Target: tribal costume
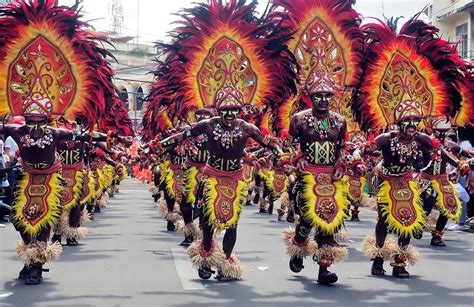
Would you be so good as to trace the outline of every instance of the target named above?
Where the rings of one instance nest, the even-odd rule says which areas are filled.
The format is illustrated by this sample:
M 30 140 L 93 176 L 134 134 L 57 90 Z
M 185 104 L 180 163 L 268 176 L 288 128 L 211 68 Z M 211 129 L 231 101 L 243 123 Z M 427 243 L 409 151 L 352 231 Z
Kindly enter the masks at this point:
M 194 240 L 199 238 L 199 230 L 197 225 L 192 221 L 195 219 L 202 216 L 202 203 L 198 202 L 198 199 L 202 199 L 204 188 L 204 181 L 205 177 L 203 170 L 208 159 L 209 153 L 206 148 L 207 141 L 207 137 L 202 135 L 185 143 L 185 147 L 188 154 L 185 164 L 183 168 L 184 173 L 183 188 L 183 197 L 180 206 L 180 210 L 183 217 L 184 227 L 182 227 L 182 231 L 184 232 L 185 238 L 181 245 L 186 246 L 190 245 Z M 200 109 L 195 112 L 196 120 L 198 122 L 202 120 L 211 118 L 214 112 L 209 109 Z
M 174 45 L 165 45 L 166 59 L 160 70 L 163 74 L 156 83 L 157 100 L 166 103 L 168 99 L 173 106 L 170 110 L 178 110 L 173 116 L 180 118 L 186 118 L 190 111 L 215 105 L 220 117 L 214 117 L 197 123 L 184 132 L 161 141 L 162 147 L 173 147 L 185 139 L 205 135 L 208 139 L 207 148 L 210 156 L 202 172 L 207 176 L 204 181 L 203 198 L 202 240 L 194 241 L 188 248 L 188 254 L 194 266 L 198 268 L 200 277 L 206 279 L 212 276 L 212 267 L 218 270 L 218 279 L 223 280 L 241 279 L 243 271 L 238 259 L 233 253 L 239 216 L 247 195 L 248 186 L 243 176 L 242 161 L 247 141 L 251 138 L 263 146 L 279 150 L 268 137 L 264 137 L 257 127 L 238 118 L 244 104 L 253 104 L 261 109 L 266 105 L 277 105 L 294 93 L 294 62 L 285 46 L 285 42 L 291 34 L 276 24 L 267 23 L 264 19 L 257 19 L 255 13 L 256 2 L 246 4 L 242 1 L 231 0 L 227 4 L 217 0 L 211 0 L 206 4 L 200 4 L 194 8 L 183 11 L 183 25 L 173 31 Z M 214 238 L 215 232 L 226 229 L 222 249 Z
M 168 153 L 169 164 L 167 164 L 167 168 L 161 174 L 162 179 L 161 184 L 163 186 L 164 196 L 164 200 L 158 204 L 160 212 L 162 212 L 162 216 L 167 219 L 167 227 L 168 231 L 174 231 L 177 223 L 181 218 L 181 213 L 178 205 L 182 202 L 183 194 L 183 185 L 184 175 L 183 166 L 186 159 L 186 152 L 184 147 L 177 147 Z
M 56 241 L 61 242 L 61 235 L 65 236 L 67 240 L 67 245 L 78 245 L 77 239 L 83 239 L 87 233 L 87 228 L 80 227 L 81 212 L 80 199 L 83 192 L 85 172 L 83 154 L 84 156 L 84 146 L 82 142 L 78 141 L 62 141 L 58 147 L 58 152 L 61 159 L 62 167 L 62 176 L 66 183 L 65 188 L 62 192 L 62 197 L 63 211 L 59 223 L 56 228 L 52 241 Z
M 449 120 L 445 117 L 434 117 L 429 122 L 429 127 L 433 132 L 433 142 L 432 157 L 430 163 L 426 167 L 421 170 L 419 177 L 420 188 L 423 206 L 426 216 L 429 216 L 433 208 L 436 207 L 440 213 L 436 223 L 435 228 L 431 230 L 432 235 L 431 246 L 445 246 L 445 244 L 441 239 L 443 232 L 448 220 L 457 221 L 460 217 L 462 213 L 462 209 L 455 184 L 449 180 L 447 168 L 448 164 L 457 167 L 462 175 L 466 175 L 469 170 L 469 164 L 460 161 L 453 152 L 464 153 L 458 144 L 454 144 L 446 139 L 446 134 L 452 129 Z M 466 157 L 472 157 L 468 153 Z
M 0 115 L 24 115 L 26 125 L 1 125 L 4 136 L 10 136 L 18 143 L 24 169 L 21 179 L 17 181 L 12 220 L 23 240 L 18 246 L 17 250 L 25 265 L 18 276 L 28 284 L 42 283 L 43 263 L 56 259 L 62 250 L 59 243 L 48 243 L 51 227 L 57 223 L 63 209 L 62 202 L 63 180 L 61 176 L 61 162 L 55 151 L 61 141 L 73 141 L 77 138 L 83 140 L 86 136 L 48 126 L 51 116 L 63 116 L 70 122 L 79 117 L 85 120 L 85 124 L 91 125 L 97 117 L 103 115 L 113 89 L 111 80 L 113 72 L 104 56 L 108 53 L 98 45 L 94 35 L 88 28 L 88 24 L 79 20 L 78 4 L 72 7 L 60 6 L 54 0 L 32 0 L 27 2 L 17 1 L 0 7 L 0 101 Z M 74 176 L 74 180 L 81 178 Z
M 426 225 L 419 188 L 413 174 L 415 161 L 420 160 L 426 166 L 431 159 L 432 141 L 428 135 L 416 131 L 424 115 L 448 115 L 455 112 L 459 105 L 460 97 L 456 84 L 462 77 L 464 64 L 450 44 L 436 36 L 437 29 L 416 19 L 417 15 L 401 27 L 399 34 L 395 32 L 396 25 L 392 23 L 388 25 L 381 22 L 364 25 L 363 29 L 366 34 L 366 51 L 364 76 L 353 108 L 364 130 L 381 131 L 391 125 L 397 125 L 398 129 L 378 136 L 375 141 L 382 153 L 383 160 L 378 175 L 380 183 L 377 195 L 378 217 L 376 228 L 376 238 L 367 237 L 364 241 L 364 253 L 373 257 L 372 275 L 384 275 L 383 264 L 384 259 L 393 259 L 393 276 L 401 278 L 410 277 L 405 268 L 407 262 L 414 265 L 419 255 L 414 248 L 408 246 L 410 238 L 420 233 Z M 398 244 L 391 239 L 386 241 L 388 229 L 398 235 Z
M 277 4 L 273 11 L 273 16 L 285 26 L 295 29 L 294 39 L 290 42 L 290 48 L 300 66 L 299 95 L 294 100 L 289 99 L 278 109 L 279 127 L 289 129 L 290 135 L 300 144 L 300 153 L 294 158 L 298 172 L 293 194 L 296 198 L 296 211 L 301 215 L 296 230 L 285 230 L 283 236 L 287 251 L 290 256 L 290 269 L 294 272 L 299 272 L 304 268 L 302 259 L 311 256 L 319 265 L 318 282 L 325 284 L 337 282 L 337 275 L 326 270 L 332 263 L 344 260 L 347 256 L 347 249 L 337 245 L 333 237 L 341 228 L 349 205 L 347 177 L 343 177 L 342 151 L 347 131 L 347 124 L 343 115 L 350 114 L 347 104 L 352 100 L 353 87 L 357 85 L 362 72 L 360 66 L 363 47 L 362 33 L 359 27 L 360 22 L 359 15 L 352 7 L 354 1 L 344 1 L 297 0 L 293 1 L 273 1 Z M 315 240 L 309 238 L 312 228 L 316 229 Z M 282 11 L 289 14 L 289 18 L 281 17 Z M 301 108 L 306 109 L 291 116 L 296 110 Z

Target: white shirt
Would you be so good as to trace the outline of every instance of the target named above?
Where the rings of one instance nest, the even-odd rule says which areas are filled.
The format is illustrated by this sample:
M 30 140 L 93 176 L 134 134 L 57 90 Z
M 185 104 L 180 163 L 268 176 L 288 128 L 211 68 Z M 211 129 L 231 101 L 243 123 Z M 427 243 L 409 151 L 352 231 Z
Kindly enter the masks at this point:
M 0 168 L 5 168 L 8 162 L 9 162 L 9 158 L 4 152 L 4 145 L 3 140 L 0 139 Z M 9 187 L 8 177 L 6 175 L 2 178 L 0 178 L 0 187 Z
M 6 140 L 5 141 L 5 148 L 10 148 L 10 152 L 9 155 L 11 159 L 14 159 L 16 154 L 17 149 L 18 151 L 18 146 L 17 144 L 11 136 L 8 136 Z

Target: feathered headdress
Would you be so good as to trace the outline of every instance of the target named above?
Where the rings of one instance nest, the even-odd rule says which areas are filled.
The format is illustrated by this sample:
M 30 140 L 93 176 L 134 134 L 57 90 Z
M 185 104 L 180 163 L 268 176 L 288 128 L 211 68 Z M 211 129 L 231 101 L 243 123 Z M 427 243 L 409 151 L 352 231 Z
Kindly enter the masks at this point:
M 173 116 L 185 117 L 188 111 L 210 106 L 222 107 L 237 104 L 243 105 L 252 104 L 262 110 L 264 106 L 275 106 L 295 92 L 295 64 L 291 53 L 285 45 L 291 34 L 284 29 L 270 24 L 263 19 L 258 19 L 255 15 L 256 1 L 247 4 L 242 0 L 230 0 L 227 4 L 220 0 L 209 0 L 207 4 L 199 4 L 192 8 L 182 10 L 179 15 L 182 19 L 176 29 L 171 32 L 172 44 L 161 44 L 167 57 L 163 64 L 166 68 L 165 78 L 179 84 L 171 99 Z
M 122 136 L 133 136 L 134 134 L 132 122 L 129 116 L 128 109 L 122 100 L 117 96 L 113 96 L 112 103 L 106 114 L 99 122 L 99 129 L 105 132 L 109 131 L 113 131 Z
M 353 107 L 359 121 L 365 129 L 369 128 L 381 130 L 405 117 L 412 116 L 424 117 L 428 116 L 453 115 L 459 107 L 461 98 L 457 86 L 464 76 L 465 69 L 462 61 L 452 45 L 437 37 L 437 29 L 418 20 L 416 16 L 405 23 L 398 34 L 394 31 L 395 25 L 390 26 L 380 21 L 362 26 L 366 36 L 366 54 L 364 60 L 364 76 L 361 82 L 358 95 Z
M 349 104 L 353 94 L 353 87 L 358 84 L 362 71 L 360 66 L 363 53 L 363 36 L 359 26 L 360 22 L 360 16 L 352 7 L 354 0 L 274 0 L 271 14 L 272 19 L 280 20 L 283 26 L 295 29 L 294 37 L 289 44 L 289 48 L 293 52 L 300 67 L 299 76 L 299 95 L 294 99 L 287 100 L 279 109 L 278 114 L 279 129 L 288 129 L 291 114 L 299 108 L 307 108 L 312 105 L 310 95 L 316 92 L 330 92 L 335 94 L 331 102 L 331 110 L 346 117 L 349 125 L 347 130 L 352 131 L 357 129 L 355 121 L 351 121 L 352 115 Z
M 94 35 L 87 23 L 81 21 L 77 2 L 73 7 L 58 6 L 54 0 L 31 0 L 27 1 L 17 1 L 0 7 L 0 102 L 0 114 L 23 115 L 63 116 L 70 121 L 78 117 L 85 117 L 91 124 L 97 116 L 104 114 L 107 103 L 113 95 L 112 70 L 105 58 L 109 53 L 98 44 Z
M 452 120 L 452 124 L 456 126 L 474 126 L 474 73 L 470 70 L 467 77 L 459 84 L 461 96 L 462 98 L 461 103 L 461 107 L 456 114 Z

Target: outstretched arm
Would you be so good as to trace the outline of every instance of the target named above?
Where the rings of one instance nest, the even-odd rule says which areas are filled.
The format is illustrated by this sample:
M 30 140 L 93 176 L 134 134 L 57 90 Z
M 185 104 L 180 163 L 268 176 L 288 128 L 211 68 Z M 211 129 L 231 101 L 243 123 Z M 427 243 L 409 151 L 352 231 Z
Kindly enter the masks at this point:
M 267 148 L 269 148 L 280 154 L 283 153 L 280 147 L 274 142 L 272 142 L 272 137 L 268 135 L 264 136 L 260 130 L 256 126 L 251 124 L 247 124 L 247 128 L 250 133 L 250 136 L 257 142 L 261 145 Z
M 180 133 L 178 133 L 162 140 L 160 143 L 162 147 L 169 147 L 173 148 L 186 139 L 193 137 L 195 137 L 205 133 L 205 129 L 209 124 L 209 120 L 204 120 L 199 122 L 191 128 L 187 129 Z

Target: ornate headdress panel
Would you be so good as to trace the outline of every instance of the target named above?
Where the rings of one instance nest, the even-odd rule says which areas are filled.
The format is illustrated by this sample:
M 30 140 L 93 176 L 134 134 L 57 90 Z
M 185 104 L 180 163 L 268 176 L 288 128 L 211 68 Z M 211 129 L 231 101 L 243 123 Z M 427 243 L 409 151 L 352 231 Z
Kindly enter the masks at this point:
M 162 45 L 167 53 L 167 62 L 170 67 L 169 76 L 180 84 L 175 97 L 177 116 L 184 116 L 184 111 L 207 107 L 215 104 L 226 105 L 235 103 L 244 105 L 251 104 L 261 108 L 266 105 L 277 105 L 295 92 L 295 63 L 285 44 L 290 36 L 289 31 L 267 22 L 264 18 L 258 19 L 255 15 L 256 1 L 247 4 L 243 1 L 231 0 L 226 3 L 219 0 L 209 0 L 207 4 L 199 4 L 194 8 L 182 10 L 180 14 L 183 19 L 180 26 L 171 33 L 174 40 L 171 45 Z
M 450 115 L 453 110 L 459 106 L 460 96 L 456 89 L 455 85 L 462 77 L 462 62 L 453 49 L 447 42 L 435 36 L 437 29 L 415 19 L 411 19 L 403 26 L 398 34 L 388 25 L 380 21 L 362 26 L 366 36 L 366 56 L 364 60 L 364 75 L 356 101 L 352 106 L 364 128 L 383 129 L 404 117 L 413 116 L 423 117 L 428 116 Z
M 98 45 L 92 32 L 87 29 L 88 25 L 80 20 L 77 5 L 72 7 L 58 6 L 54 0 L 31 0 L 27 2 L 19 1 L 0 7 L 0 102 L 0 114 L 25 115 L 62 115 L 69 120 L 74 120 L 78 116 L 84 117 L 92 122 L 96 117 L 105 113 L 105 108 L 113 94 L 112 71 L 104 56 L 108 53 Z
M 363 53 L 363 41 L 362 32 L 359 27 L 360 19 L 359 15 L 352 7 L 355 1 L 351 0 L 274 0 L 271 16 L 282 19 L 282 24 L 295 30 L 294 39 L 290 41 L 289 48 L 293 52 L 300 67 L 299 76 L 299 94 L 296 100 L 287 100 L 279 110 L 279 123 L 280 129 L 288 128 L 291 115 L 297 108 L 296 103 L 302 103 L 302 107 L 306 108 L 311 105 L 310 95 L 317 92 L 329 92 L 335 94 L 331 106 L 331 110 L 345 116 L 349 122 L 348 131 L 358 130 L 357 124 L 352 119 L 352 113 L 349 104 L 353 94 L 351 87 L 358 85 L 362 72 L 360 64 Z M 289 14 L 289 18 L 281 16 L 281 12 Z

